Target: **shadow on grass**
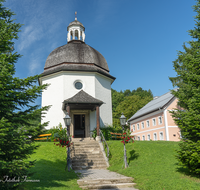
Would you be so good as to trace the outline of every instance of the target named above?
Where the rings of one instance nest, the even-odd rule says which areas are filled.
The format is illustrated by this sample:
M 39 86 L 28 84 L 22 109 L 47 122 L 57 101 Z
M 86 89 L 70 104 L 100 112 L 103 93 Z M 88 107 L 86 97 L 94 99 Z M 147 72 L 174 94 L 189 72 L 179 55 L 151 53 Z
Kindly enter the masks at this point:
M 66 189 L 71 188 L 72 190 L 73 185 L 77 186 L 77 185 L 76 181 L 79 179 L 76 173 L 72 170 L 68 173 L 67 168 L 65 172 L 66 163 L 67 162 L 58 160 L 54 161 L 51 161 L 42 159 L 38 161 L 37 160 L 34 167 L 30 169 L 28 174 L 27 177 L 28 180 L 39 180 L 39 182 L 24 182 L 20 189 L 21 190 L 30 190 L 28 189 L 34 190 L 43 189 L 53 187 L 53 188 L 57 187 L 65 187 Z M 65 183 L 68 182 L 70 183 Z
M 178 166 L 176 167 L 176 171 L 185 175 L 189 177 L 191 177 L 200 178 L 200 176 L 196 175 L 192 173 L 191 173 L 189 169 L 184 167 L 185 166 L 181 166 L 177 163 L 174 165 Z
M 128 158 L 128 163 L 129 165 L 131 161 L 137 159 L 139 156 L 138 152 L 137 154 L 135 150 L 132 150 L 128 153 L 130 153 L 130 158 Z

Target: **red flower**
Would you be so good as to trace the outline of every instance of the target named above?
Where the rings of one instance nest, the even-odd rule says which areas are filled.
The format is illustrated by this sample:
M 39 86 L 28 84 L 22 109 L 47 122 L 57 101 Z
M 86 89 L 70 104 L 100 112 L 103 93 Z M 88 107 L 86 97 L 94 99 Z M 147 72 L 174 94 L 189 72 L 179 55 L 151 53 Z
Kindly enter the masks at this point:
M 65 144 L 65 140 L 63 143 Z
M 125 134 L 126 136 L 126 133 Z
M 64 145 L 61 146 L 64 147 Z
M 56 140 L 57 139 L 54 139 L 54 143 Z
M 54 144 L 55 146 L 55 143 Z
M 71 137 L 74 138 L 74 136 Z
M 59 144 L 56 144 L 57 147 Z
M 68 141 L 65 143 L 68 144 L 70 142 Z
M 62 143 L 62 139 L 61 138 L 60 143 Z

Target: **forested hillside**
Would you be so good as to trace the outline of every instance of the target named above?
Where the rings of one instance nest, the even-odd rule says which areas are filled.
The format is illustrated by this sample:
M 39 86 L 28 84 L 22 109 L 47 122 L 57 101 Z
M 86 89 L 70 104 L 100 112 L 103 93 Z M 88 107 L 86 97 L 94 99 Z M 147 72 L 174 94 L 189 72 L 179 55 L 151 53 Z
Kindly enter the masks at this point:
M 121 127 L 119 121 L 119 117 L 120 117 L 122 112 L 123 112 L 127 119 L 128 119 L 140 109 L 149 102 L 153 99 L 153 95 L 150 89 L 147 91 L 148 90 L 144 90 L 140 87 L 135 90 L 132 90 L 132 91 L 128 89 L 124 91 L 117 92 L 116 90 L 112 89 L 112 105 L 113 121 L 113 125 L 116 129 L 117 128 Z

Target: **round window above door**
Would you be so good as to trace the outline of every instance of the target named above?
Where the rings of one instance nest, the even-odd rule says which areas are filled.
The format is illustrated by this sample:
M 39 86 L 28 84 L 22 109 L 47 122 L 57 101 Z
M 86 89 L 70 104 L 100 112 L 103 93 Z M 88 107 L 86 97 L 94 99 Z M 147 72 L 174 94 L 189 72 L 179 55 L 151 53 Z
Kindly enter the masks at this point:
M 83 85 L 80 81 L 76 81 L 78 82 L 75 82 L 75 88 L 78 90 L 82 89 Z

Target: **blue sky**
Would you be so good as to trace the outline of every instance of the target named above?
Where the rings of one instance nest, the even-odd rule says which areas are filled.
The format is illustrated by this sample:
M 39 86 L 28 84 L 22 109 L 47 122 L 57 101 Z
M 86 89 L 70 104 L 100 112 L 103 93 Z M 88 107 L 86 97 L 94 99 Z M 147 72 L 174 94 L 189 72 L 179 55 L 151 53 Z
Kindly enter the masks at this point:
M 77 11 L 77 19 L 84 25 L 86 37 L 85 42 L 100 52 L 106 59 L 112 76 L 117 77 L 112 86 L 112 88 L 118 91 L 128 89 L 132 90 L 141 87 L 146 90 L 150 89 L 154 96 L 159 96 L 167 92 L 173 88 L 169 78 L 176 76 L 172 63 L 177 57 L 177 51 L 182 49 L 183 43 L 192 39 L 187 31 L 194 28 L 195 24 L 194 18 L 195 14 L 191 6 L 195 4 L 196 0 L 170 0 L 166 1 L 162 0 L 101 0 L 8 0 L 3 4 L 15 13 L 16 22 L 23 24 L 19 37 L 15 44 L 15 50 L 24 56 L 18 60 L 16 67 L 16 77 L 25 78 L 28 76 L 42 73 L 45 63 L 47 57 L 54 49 L 67 43 L 67 25 L 75 19 L 74 12 Z

